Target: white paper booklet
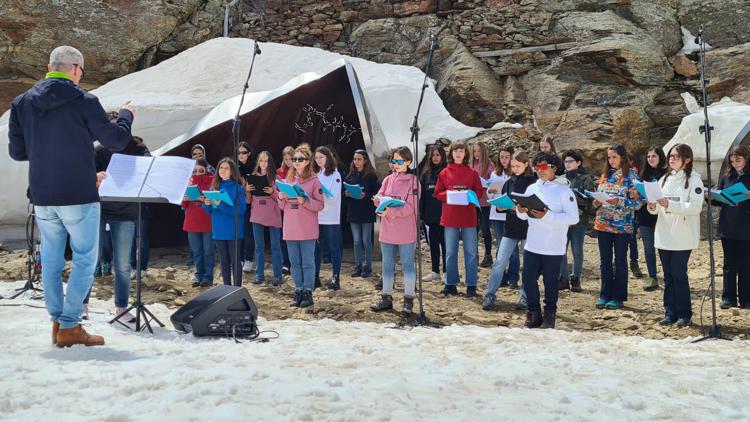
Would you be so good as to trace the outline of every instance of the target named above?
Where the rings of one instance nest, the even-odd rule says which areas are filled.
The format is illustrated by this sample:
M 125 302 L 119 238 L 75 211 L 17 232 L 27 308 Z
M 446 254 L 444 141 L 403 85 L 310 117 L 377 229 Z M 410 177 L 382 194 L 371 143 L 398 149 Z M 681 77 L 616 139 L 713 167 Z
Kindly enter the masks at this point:
M 182 200 L 195 164 L 194 160 L 186 158 L 169 156 L 147 157 L 141 157 L 118 154 L 113 154 L 106 171 L 107 175 L 99 189 L 99 196 L 105 199 L 116 199 L 124 201 L 135 199 L 152 199 L 156 202 L 161 199 L 173 204 L 179 205 Z
M 469 203 L 468 195 L 468 191 L 463 191 L 449 190 L 447 192 L 447 203 L 450 205 L 468 205 Z

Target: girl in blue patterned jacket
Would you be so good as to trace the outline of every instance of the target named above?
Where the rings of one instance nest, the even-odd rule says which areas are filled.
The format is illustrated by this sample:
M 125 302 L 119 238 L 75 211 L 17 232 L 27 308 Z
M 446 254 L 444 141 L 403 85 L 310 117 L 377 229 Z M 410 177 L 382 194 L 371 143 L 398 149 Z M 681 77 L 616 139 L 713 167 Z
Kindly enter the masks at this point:
M 624 145 L 615 145 L 608 148 L 607 153 L 607 164 L 604 172 L 599 181 L 597 191 L 606 193 L 612 198 L 605 203 L 594 200 L 593 204 L 597 209 L 594 226 L 597 235 L 600 257 L 601 285 L 599 300 L 595 303 L 597 308 L 618 309 L 623 307 L 623 302 L 627 300 L 628 268 L 627 252 L 630 239 L 634 230 L 635 221 L 634 212 L 642 205 L 634 183 L 638 176 L 630 170 L 631 166 Z M 614 253 L 614 269 L 613 266 L 613 251 Z

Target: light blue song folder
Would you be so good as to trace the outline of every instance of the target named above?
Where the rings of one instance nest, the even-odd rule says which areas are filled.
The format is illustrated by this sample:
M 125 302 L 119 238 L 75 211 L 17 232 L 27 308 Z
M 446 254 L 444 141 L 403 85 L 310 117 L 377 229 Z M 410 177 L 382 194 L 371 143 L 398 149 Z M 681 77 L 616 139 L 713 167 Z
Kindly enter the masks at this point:
M 230 206 L 233 206 L 233 202 L 229 196 L 226 191 L 223 190 L 219 191 L 203 191 L 204 196 L 212 201 L 219 201 L 224 202 Z M 213 207 L 214 206 L 212 202 Z
M 515 203 L 508 194 L 501 195 L 503 196 L 488 201 L 490 205 L 503 209 L 511 209 L 515 207 Z
M 290 199 L 296 199 L 301 196 L 306 199 L 309 199 L 309 197 L 302 187 L 296 184 L 292 185 L 288 183 L 277 180 L 275 183 L 279 190 L 279 191 L 284 193 Z
M 481 206 L 478 198 L 476 194 L 473 190 L 468 190 L 467 193 L 468 202 L 475 205 L 476 207 L 481 208 Z
M 343 183 L 344 189 L 350 193 L 352 199 L 360 200 L 362 197 L 363 188 L 359 185 L 354 185 L 346 183 Z
M 334 196 L 332 192 L 324 185 L 320 185 L 322 186 L 323 193 L 326 197 L 331 198 L 335 197 Z
M 711 198 L 728 205 L 733 206 L 750 199 L 747 195 L 748 190 L 741 181 L 722 190 L 710 190 Z
M 383 212 L 386 208 L 391 207 L 400 207 L 406 204 L 405 203 L 405 202 L 401 200 L 390 198 L 388 199 L 382 200 L 376 210 L 376 214 Z
M 201 196 L 201 192 L 198 186 L 194 185 L 191 185 L 187 187 L 185 194 L 191 202 L 192 201 L 197 201 L 200 196 Z

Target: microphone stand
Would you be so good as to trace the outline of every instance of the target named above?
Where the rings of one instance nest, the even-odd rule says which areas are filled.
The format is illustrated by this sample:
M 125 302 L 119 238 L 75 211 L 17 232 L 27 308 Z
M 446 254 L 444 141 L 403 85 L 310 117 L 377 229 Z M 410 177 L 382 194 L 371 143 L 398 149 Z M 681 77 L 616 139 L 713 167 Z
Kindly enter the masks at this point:
M 413 191 L 417 201 L 417 206 L 415 210 L 416 240 L 416 252 L 415 256 L 417 264 L 417 273 L 419 311 L 416 320 L 416 324 L 421 326 L 428 325 L 439 328 L 441 324 L 431 323 L 426 316 L 424 309 L 423 291 L 422 270 L 421 250 L 422 230 L 419 209 L 421 190 L 418 183 L 419 177 L 418 159 L 419 151 L 418 133 L 420 129 L 418 124 L 418 120 L 426 89 L 428 88 L 428 75 L 431 65 L 434 52 L 437 46 L 435 36 L 431 34 L 430 41 L 430 45 L 426 64 L 424 72 L 425 75 L 417 108 L 411 128 L 411 140 L 414 157 L 413 163 L 415 172 L 415 183 Z
M 699 127 L 699 132 L 705 136 L 707 182 L 710 189 L 713 185 L 712 181 L 711 166 L 711 131 L 715 128 L 710 126 L 708 114 L 707 84 L 708 82 L 705 77 L 705 39 L 703 35 L 703 27 L 701 26 L 696 39 L 700 47 L 700 73 L 703 103 L 704 117 L 704 124 Z M 712 324 L 707 335 L 693 342 L 700 342 L 709 339 L 719 339 L 730 340 L 726 337 L 722 336 L 720 327 L 717 322 L 716 305 L 715 274 L 715 264 L 713 242 L 713 230 L 712 207 L 709 201 L 707 212 L 707 233 L 709 249 L 710 279 L 710 289 L 712 308 Z
M 240 139 L 240 132 L 241 120 L 240 115 L 246 93 L 249 87 L 249 83 L 254 65 L 256 55 L 262 54 L 256 39 L 254 41 L 253 53 L 251 61 L 251 65 L 244 85 L 242 94 L 237 112 L 233 120 L 232 128 L 233 148 L 233 156 L 236 174 L 240 175 L 239 167 L 238 150 Z M 236 188 L 234 202 L 234 225 L 235 257 L 232 264 L 234 270 L 234 274 L 239 274 L 239 280 L 235 280 L 236 285 L 242 286 L 242 269 L 239 267 L 240 257 L 239 235 L 238 231 L 239 227 L 238 202 L 240 199 L 240 191 Z
M 30 290 L 33 294 L 30 299 L 43 299 L 43 290 L 35 284 L 40 282 L 41 267 L 39 264 L 40 254 L 38 242 L 35 242 L 35 216 L 34 205 L 30 203 L 30 213 L 27 218 L 26 227 L 27 253 L 27 280 L 23 287 L 16 289 L 16 293 L 12 295 L 9 299 L 14 299 Z

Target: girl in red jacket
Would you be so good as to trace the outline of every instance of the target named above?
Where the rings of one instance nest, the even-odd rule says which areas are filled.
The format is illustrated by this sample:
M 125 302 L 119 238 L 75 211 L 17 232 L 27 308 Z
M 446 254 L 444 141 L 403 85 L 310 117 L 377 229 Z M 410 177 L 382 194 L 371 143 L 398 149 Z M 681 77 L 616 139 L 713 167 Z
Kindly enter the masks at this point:
M 203 210 L 203 196 L 192 202 L 186 196 L 182 203 L 182 207 L 185 211 L 183 230 L 187 232 L 189 245 L 196 271 L 193 287 L 204 287 L 213 285 L 213 274 L 215 262 L 214 245 L 212 238 L 211 216 Z M 201 191 L 210 190 L 213 177 L 208 171 L 208 164 L 204 158 L 198 158 L 189 184 L 197 186 Z
M 470 167 L 470 156 L 466 142 L 458 141 L 450 145 L 448 156 L 448 166 L 440 172 L 435 190 L 434 197 L 442 202 L 442 211 L 441 224 L 445 229 L 447 280 L 442 293 L 446 295 L 456 295 L 459 277 L 458 268 L 458 252 L 459 236 L 463 241 L 463 245 L 466 281 L 467 287 L 466 293 L 467 297 L 476 297 L 478 263 L 477 258 L 477 248 L 478 244 L 476 223 L 477 217 L 475 206 L 470 203 L 463 205 L 457 203 L 451 198 L 449 202 L 449 193 L 456 191 L 463 191 L 472 190 L 479 199 L 484 193 L 478 173 Z

